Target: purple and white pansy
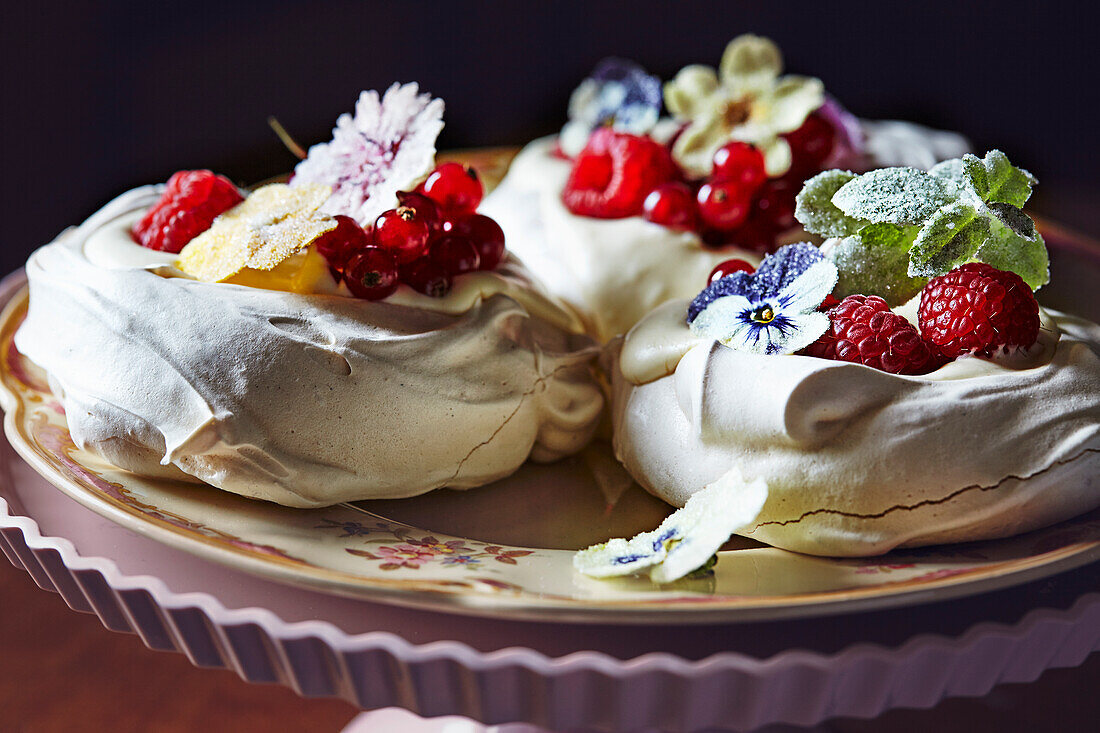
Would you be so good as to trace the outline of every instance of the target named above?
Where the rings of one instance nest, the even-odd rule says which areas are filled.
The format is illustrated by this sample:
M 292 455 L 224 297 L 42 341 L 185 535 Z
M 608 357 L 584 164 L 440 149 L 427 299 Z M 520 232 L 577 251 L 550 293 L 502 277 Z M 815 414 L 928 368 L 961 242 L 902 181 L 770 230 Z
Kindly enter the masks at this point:
M 707 567 L 720 548 L 734 533 L 751 525 L 763 507 L 768 495 L 768 486 L 762 478 L 747 482 L 736 467 L 691 496 L 683 507 L 669 515 L 657 529 L 639 534 L 629 540 L 618 538 L 580 551 L 574 555 L 574 568 L 589 577 L 602 578 L 648 573 L 651 580 L 660 583 L 672 582 Z
M 795 353 L 817 340 L 829 327 L 829 317 L 816 310 L 835 287 L 838 277 L 837 267 L 810 243 L 798 243 L 785 246 L 768 256 L 754 273 L 737 272 L 718 279 L 702 291 L 689 306 L 687 320 L 692 332 L 701 337 L 714 339 L 735 350 L 764 355 Z
M 609 126 L 617 130 L 637 135 L 647 134 L 658 122 L 662 105 L 662 88 L 660 79 L 645 72 L 643 68 L 632 62 L 611 57 L 600 62 L 589 77 L 578 86 L 570 98 L 568 112 L 569 120 L 560 132 L 559 141 L 562 152 L 573 158 L 583 150 L 592 132 L 600 127 Z

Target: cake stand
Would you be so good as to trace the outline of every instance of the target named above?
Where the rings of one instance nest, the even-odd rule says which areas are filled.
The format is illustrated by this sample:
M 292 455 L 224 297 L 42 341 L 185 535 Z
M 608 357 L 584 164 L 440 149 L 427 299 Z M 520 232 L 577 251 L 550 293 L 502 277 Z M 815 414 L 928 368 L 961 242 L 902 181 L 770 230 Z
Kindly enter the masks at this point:
M 282 683 L 304 696 L 338 696 L 367 711 L 348 730 L 440 730 L 441 720 L 421 719 L 458 715 L 488 725 L 507 724 L 505 731 L 534 730 L 747 730 L 774 724 L 812 726 L 837 716 L 869 718 L 896 707 L 928 708 L 948 696 L 982 696 L 999 683 L 1033 681 L 1046 669 L 1079 666 L 1100 644 L 1100 564 L 1094 563 L 1012 587 L 967 597 L 911 596 L 903 606 L 779 620 L 756 618 L 739 623 L 679 625 L 528 621 L 415 609 L 305 589 L 215 563 L 125 529 L 54 489 L 6 444 L 0 445 L 0 548 L 13 564 L 26 570 L 40 587 L 58 592 L 72 609 L 96 614 L 108 629 L 137 633 L 149 648 L 182 652 L 196 666 L 234 669 L 245 681 Z M 1100 265 L 1090 245 L 1068 241 L 1056 249 L 1055 265 L 1068 269 L 1062 281 L 1095 284 Z M 6 302 L 24 281 L 18 272 L 0 284 L 0 302 Z M 1096 301 L 1083 312 L 1096 319 Z

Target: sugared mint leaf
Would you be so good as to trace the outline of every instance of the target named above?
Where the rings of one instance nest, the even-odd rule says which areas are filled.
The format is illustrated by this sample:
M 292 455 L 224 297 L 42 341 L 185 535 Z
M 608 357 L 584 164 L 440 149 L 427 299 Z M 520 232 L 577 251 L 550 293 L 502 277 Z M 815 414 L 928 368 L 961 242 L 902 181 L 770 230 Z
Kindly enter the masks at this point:
M 806 181 L 796 198 L 795 217 L 807 231 L 827 237 L 841 237 L 853 234 L 869 223 L 865 220 L 848 216 L 832 203 L 832 198 L 839 189 L 851 180 L 857 178 L 857 174 L 841 170 L 828 170 L 817 175 Z
M 837 241 L 827 250 L 827 254 L 837 266 L 839 273 L 838 283 L 833 293 L 835 297 L 842 298 L 852 294 L 878 295 L 886 300 L 892 306 L 902 304 L 918 293 L 928 281 L 924 278 L 913 278 L 906 274 L 910 248 L 918 231 L 918 227 L 902 227 L 890 224 L 873 224 L 862 229 L 858 235 L 846 237 Z
M 1021 208 L 1031 196 L 1031 187 L 1038 182 L 1033 175 L 1025 170 L 1012 165 L 1005 154 L 999 150 L 990 150 L 982 160 L 969 154 L 963 156 L 961 163 L 963 173 L 969 184 L 982 200 L 988 203 L 1002 203 Z
M 1049 263 L 1048 254 L 1042 236 L 1032 228 L 1033 236 L 1023 236 L 1008 226 L 999 216 L 992 219 L 990 229 L 990 235 L 976 253 L 975 259 L 1002 270 L 1016 272 L 1034 291 L 1049 281 Z
M 934 166 L 929 171 L 930 175 L 950 180 L 960 186 L 967 184 L 963 171 L 962 159 L 957 158 L 942 161 Z
M 909 256 L 908 275 L 915 277 L 931 277 L 945 273 L 971 260 L 990 234 L 989 219 L 967 201 L 957 201 L 935 212 L 921 228 L 914 242 Z
M 903 225 L 920 225 L 940 208 L 954 201 L 958 197 L 959 187 L 953 181 L 913 168 L 885 168 L 866 173 L 844 184 L 832 198 L 832 203 L 848 216 L 877 223 L 887 223 Z
M 1038 234 L 1033 220 L 1019 208 L 1006 203 L 992 203 L 988 207 L 999 220 L 1016 234 L 1027 239 L 1034 239 Z

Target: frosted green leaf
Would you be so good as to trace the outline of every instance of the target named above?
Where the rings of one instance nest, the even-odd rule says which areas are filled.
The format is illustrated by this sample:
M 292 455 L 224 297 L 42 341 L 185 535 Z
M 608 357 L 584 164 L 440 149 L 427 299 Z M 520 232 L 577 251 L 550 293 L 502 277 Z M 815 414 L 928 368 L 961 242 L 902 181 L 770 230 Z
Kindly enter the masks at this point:
M 929 170 L 930 175 L 952 181 L 960 186 L 968 185 L 963 172 L 962 160 L 957 158 L 942 161 L 934 166 Z
M 1049 281 L 1049 257 L 1042 237 L 1036 230 L 1033 237 L 1022 236 L 998 218 L 991 221 L 991 235 L 976 253 L 975 259 L 1002 270 L 1016 272 L 1034 291 Z
M 970 202 L 958 201 L 935 212 L 921 228 L 910 252 L 908 275 L 916 277 L 931 277 L 943 274 L 971 260 L 990 234 L 989 218 L 981 214 Z
M 988 206 L 995 216 L 1006 226 L 1018 235 L 1027 239 L 1034 239 L 1038 234 L 1033 220 L 1020 209 L 1009 204 L 999 203 L 993 203 Z
M 907 272 L 910 247 L 918 231 L 917 227 L 901 227 L 889 224 L 873 224 L 864 228 L 859 235 L 844 238 L 836 242 L 827 254 L 837 266 L 839 273 L 838 283 L 833 295 L 839 299 L 852 294 L 877 295 L 885 299 L 891 306 L 900 305 L 918 293 L 926 283 L 928 279 L 908 277 Z
M 920 225 L 939 209 L 957 199 L 959 188 L 953 181 L 913 168 L 884 168 L 866 173 L 843 185 L 832 198 L 832 203 L 849 216 L 868 220 L 872 222 L 911 225 Z
M 1005 154 L 999 150 L 990 150 L 982 160 L 969 154 L 963 156 L 961 163 L 963 173 L 972 188 L 986 203 L 1002 203 L 1021 208 L 1030 197 L 1032 186 L 1037 183 L 1037 179 L 1027 171 L 1012 165 Z
M 865 220 L 848 216 L 832 203 L 832 198 L 839 189 L 848 182 L 857 178 L 857 174 L 842 170 L 829 170 L 818 174 L 806 181 L 796 198 L 795 217 L 807 231 L 827 237 L 841 237 L 853 234 L 869 223 Z

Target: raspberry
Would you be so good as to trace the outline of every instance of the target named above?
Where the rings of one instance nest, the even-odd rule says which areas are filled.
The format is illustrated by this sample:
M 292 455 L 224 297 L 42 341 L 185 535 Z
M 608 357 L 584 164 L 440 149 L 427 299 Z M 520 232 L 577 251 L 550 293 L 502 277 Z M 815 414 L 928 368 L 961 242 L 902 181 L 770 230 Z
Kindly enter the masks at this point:
M 942 361 L 921 337 L 915 326 L 901 316 L 893 313 L 885 300 L 877 296 L 849 295 L 828 312 L 830 327 L 818 340 L 803 351 L 803 355 L 862 364 L 884 371 L 897 374 L 925 374 L 939 367 Z
M 132 235 L 139 244 L 148 248 L 177 254 L 192 239 L 210 227 L 216 217 L 241 202 L 243 198 L 236 187 L 227 179 L 208 170 L 178 171 L 169 179 L 165 192 L 161 197 L 132 228 Z
M 998 349 L 1008 350 L 1029 347 L 1037 340 L 1039 328 L 1038 305 L 1031 290 L 1017 274 L 997 269 L 985 263 L 968 263 L 930 281 L 922 291 L 919 312 L 919 324 L 923 335 L 946 355 L 952 357 L 972 353 L 989 357 Z
M 610 128 L 601 128 L 592 134 L 586 147 L 576 158 L 569 178 L 562 192 L 563 203 L 573 214 L 602 218 L 623 218 L 640 214 L 647 195 L 660 184 L 673 179 L 677 171 L 666 148 L 651 139 L 614 131 Z

